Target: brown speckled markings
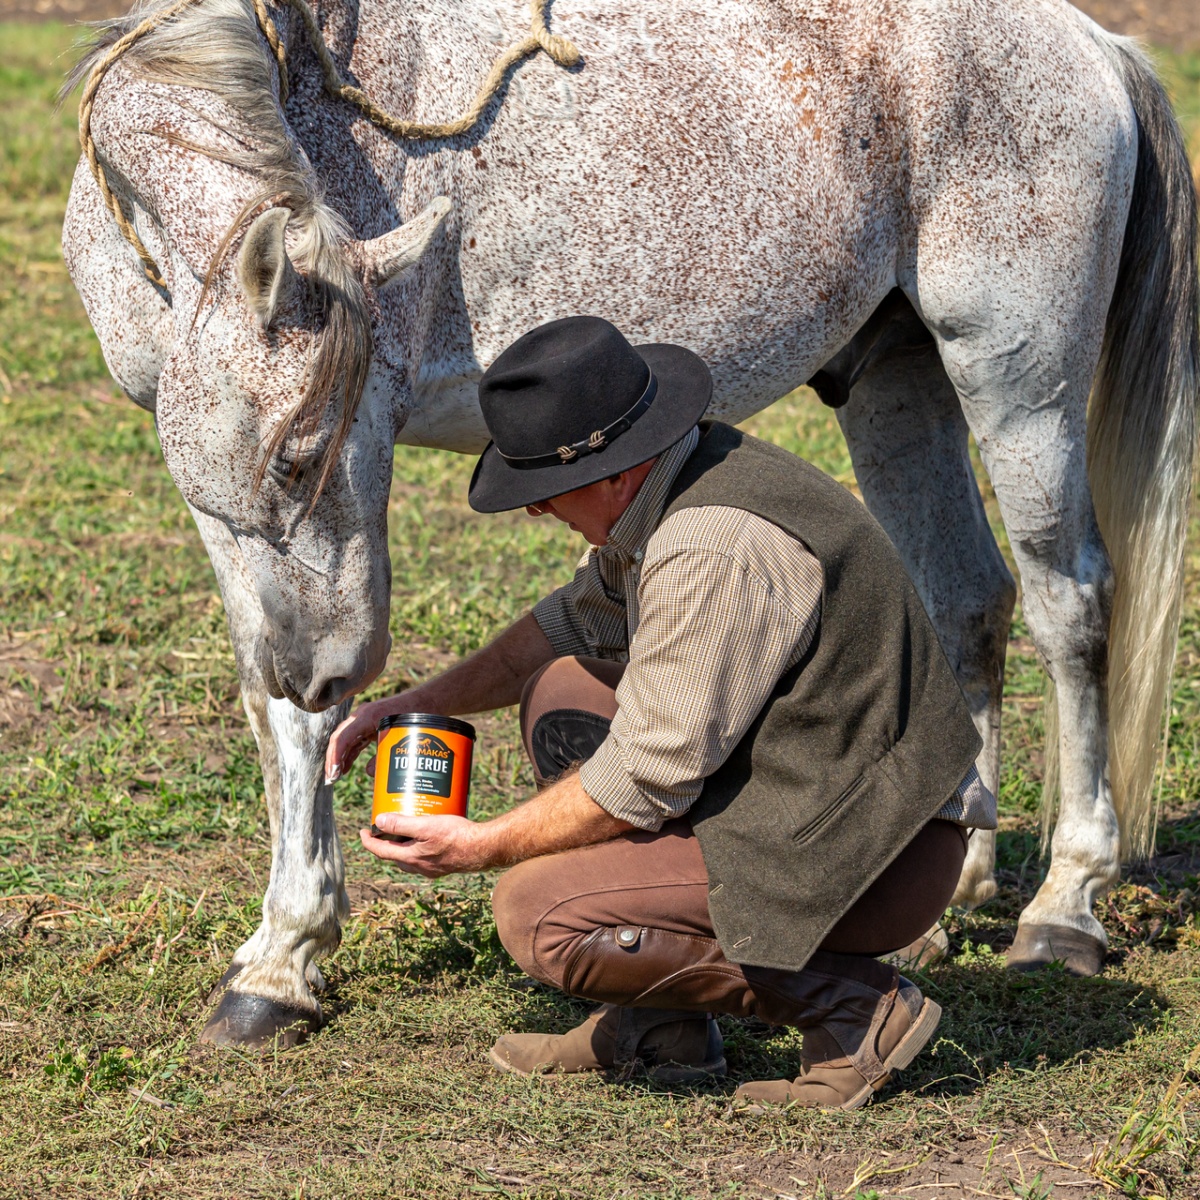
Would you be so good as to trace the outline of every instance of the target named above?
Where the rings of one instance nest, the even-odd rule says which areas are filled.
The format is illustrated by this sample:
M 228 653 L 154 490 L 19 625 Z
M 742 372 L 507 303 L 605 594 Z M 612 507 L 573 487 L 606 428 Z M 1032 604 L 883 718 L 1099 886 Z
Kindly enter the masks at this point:
M 1106 347 L 1091 451 L 1098 509 L 1117 572 L 1113 662 L 1144 664 L 1113 686 L 1118 745 L 1153 744 L 1177 615 L 1174 603 L 1195 400 L 1194 203 L 1180 181 L 1177 131 L 1142 59 L 1058 0 L 710 0 L 707 4 L 557 1 L 550 25 L 581 48 L 584 64 L 568 71 L 539 54 L 516 69 L 471 135 L 421 144 L 397 141 L 323 93 L 316 62 L 290 9 L 271 9 L 288 43 L 291 93 L 279 112 L 273 70 L 246 0 L 201 0 L 188 18 L 115 67 L 99 92 L 93 126 L 99 149 L 168 285 L 155 291 L 115 228 L 86 169 L 77 174 L 63 238 L 66 256 L 116 379 L 156 416 L 167 465 L 195 513 L 222 584 L 250 719 L 262 750 L 276 854 L 261 927 L 234 958 L 235 977 L 206 1036 L 246 1044 L 318 1013 L 314 957 L 336 943 L 345 890 L 320 753 L 349 696 L 371 680 L 386 657 L 389 586 L 385 525 L 392 441 L 477 452 L 486 440 L 474 393 L 480 371 L 520 332 L 554 317 L 587 311 L 614 319 L 635 341 L 672 340 L 694 347 L 714 368 L 714 415 L 739 421 L 826 367 L 866 497 L 903 552 L 986 735 L 980 770 L 993 788 L 999 776 L 999 698 L 1013 586 L 986 528 L 966 457 L 967 428 L 977 436 L 1013 539 L 1031 630 L 1059 688 L 1062 801 L 1051 875 L 1028 919 L 1102 939 L 1090 907 L 1120 864 L 1113 787 L 1130 828 L 1147 808 L 1148 778 L 1127 754 L 1109 784 L 1105 642 L 1114 588 L 1084 469 L 1088 390 Z M 496 53 L 527 32 L 527 8 L 517 0 L 325 0 L 316 8 L 341 69 L 387 109 L 414 120 L 443 120 L 465 109 Z M 310 360 L 334 344 L 371 363 L 349 436 L 317 501 L 308 485 L 336 428 L 338 405 L 302 437 L 282 426 L 307 387 Z M 991 841 L 977 835 L 958 898 L 975 904 L 991 893 Z M 325 331 L 307 281 L 340 298 L 358 342 Z M 1163 185 L 1157 192 L 1140 174 L 1135 109 Z M 254 489 L 265 443 L 283 427 L 279 453 Z M 229 252 L 203 281 L 230 226 Z

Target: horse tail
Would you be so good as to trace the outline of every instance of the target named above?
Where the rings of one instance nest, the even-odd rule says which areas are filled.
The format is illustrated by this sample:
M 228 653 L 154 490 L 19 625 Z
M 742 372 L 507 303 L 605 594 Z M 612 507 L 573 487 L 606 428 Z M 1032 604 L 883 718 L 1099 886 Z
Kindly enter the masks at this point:
M 1134 41 L 1108 34 L 1088 20 L 1089 31 L 1122 81 L 1137 119 L 1138 149 L 1132 196 L 1088 419 L 1088 472 L 1098 523 L 1114 568 L 1116 584 L 1109 642 L 1110 781 L 1119 822 L 1123 855 L 1136 861 L 1152 853 L 1156 828 L 1155 773 L 1164 739 L 1180 617 L 1200 386 L 1200 277 L 1197 265 L 1197 194 L 1181 131 L 1149 60 Z

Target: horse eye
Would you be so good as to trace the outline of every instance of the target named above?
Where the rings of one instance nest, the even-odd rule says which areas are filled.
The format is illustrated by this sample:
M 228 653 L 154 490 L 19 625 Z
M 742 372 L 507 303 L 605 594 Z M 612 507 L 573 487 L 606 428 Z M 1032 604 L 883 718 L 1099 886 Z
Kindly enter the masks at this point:
M 297 462 L 282 455 L 276 455 L 272 459 L 267 469 L 268 473 L 277 484 L 286 490 L 302 483 L 310 468 L 310 464 L 303 462 Z
M 281 487 L 286 491 L 304 483 L 320 472 L 329 440 L 322 430 L 311 434 L 293 434 L 283 439 L 282 443 L 276 450 L 266 468 L 266 473 Z

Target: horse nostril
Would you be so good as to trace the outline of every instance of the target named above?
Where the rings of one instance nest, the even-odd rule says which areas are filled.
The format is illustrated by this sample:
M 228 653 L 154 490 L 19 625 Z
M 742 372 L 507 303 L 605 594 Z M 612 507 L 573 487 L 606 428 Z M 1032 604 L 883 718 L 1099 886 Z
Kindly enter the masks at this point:
M 268 639 L 264 636 L 259 639 L 257 649 L 258 665 L 268 694 L 275 699 L 283 699 L 284 691 L 279 679 L 272 649 Z
M 351 681 L 344 676 L 326 681 L 315 698 L 314 709 L 320 711 L 334 706 L 340 702 L 350 690 Z

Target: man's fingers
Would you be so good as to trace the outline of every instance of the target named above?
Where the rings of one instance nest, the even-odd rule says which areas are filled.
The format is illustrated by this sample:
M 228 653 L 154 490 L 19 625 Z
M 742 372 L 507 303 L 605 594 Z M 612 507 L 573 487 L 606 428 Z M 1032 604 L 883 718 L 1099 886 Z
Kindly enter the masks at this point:
M 343 740 L 348 727 L 353 724 L 355 718 L 346 718 L 332 733 L 327 744 L 325 759 L 325 784 L 332 784 L 342 773 Z
M 366 747 L 374 741 L 374 733 L 370 733 L 360 737 L 345 747 L 340 756 L 339 762 L 342 774 L 346 772 Z
M 375 740 L 375 731 L 373 723 L 363 726 L 360 717 L 356 715 L 342 723 L 331 735 L 326 754 L 326 783 L 332 783 L 343 776 L 365 747 Z
M 383 838 L 373 836 L 369 828 L 362 828 L 360 832 L 360 840 L 366 849 L 377 857 L 394 862 L 404 870 L 431 878 L 439 878 L 443 871 L 431 868 L 419 860 L 423 850 L 418 843 L 412 842 L 399 843 Z
M 406 816 L 400 813 L 392 812 L 382 812 L 375 819 L 375 828 L 392 836 L 418 838 L 429 829 L 429 818 Z

